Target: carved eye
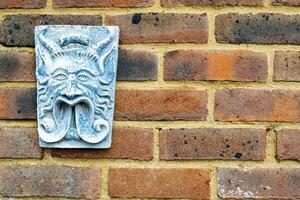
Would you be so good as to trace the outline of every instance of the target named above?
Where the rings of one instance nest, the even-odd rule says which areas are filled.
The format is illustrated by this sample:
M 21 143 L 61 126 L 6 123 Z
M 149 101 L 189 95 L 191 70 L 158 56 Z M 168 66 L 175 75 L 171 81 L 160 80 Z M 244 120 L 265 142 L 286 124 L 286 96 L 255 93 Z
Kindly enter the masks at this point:
M 89 75 L 85 73 L 80 73 L 82 74 L 78 74 L 77 77 L 80 81 L 85 81 L 89 80 L 90 76 Z
M 67 79 L 67 76 L 65 74 L 61 73 L 57 74 L 53 77 L 58 80 L 63 80 Z

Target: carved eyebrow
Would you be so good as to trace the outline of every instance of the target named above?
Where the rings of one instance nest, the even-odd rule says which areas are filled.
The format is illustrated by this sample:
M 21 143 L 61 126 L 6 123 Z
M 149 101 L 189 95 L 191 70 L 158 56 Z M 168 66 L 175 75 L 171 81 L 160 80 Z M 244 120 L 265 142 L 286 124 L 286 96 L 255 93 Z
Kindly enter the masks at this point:
M 81 73 L 85 73 L 91 76 L 96 76 L 89 71 L 85 69 L 83 69 L 79 70 L 76 74 L 77 75 Z
M 60 73 L 68 74 L 68 71 L 66 69 L 60 68 L 58 68 L 54 70 L 51 74 L 52 75 Z

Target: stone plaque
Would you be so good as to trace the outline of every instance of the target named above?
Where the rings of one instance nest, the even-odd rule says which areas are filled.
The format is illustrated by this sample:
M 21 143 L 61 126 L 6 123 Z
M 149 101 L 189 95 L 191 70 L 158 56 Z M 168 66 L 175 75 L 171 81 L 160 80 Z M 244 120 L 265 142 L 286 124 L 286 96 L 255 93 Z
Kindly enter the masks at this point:
M 56 25 L 50 25 L 48 26 L 36 26 L 35 31 L 36 59 L 38 129 L 40 146 L 51 148 L 109 148 L 111 145 L 111 136 L 114 108 L 117 60 L 118 54 L 119 28 L 114 26 L 78 26 Z

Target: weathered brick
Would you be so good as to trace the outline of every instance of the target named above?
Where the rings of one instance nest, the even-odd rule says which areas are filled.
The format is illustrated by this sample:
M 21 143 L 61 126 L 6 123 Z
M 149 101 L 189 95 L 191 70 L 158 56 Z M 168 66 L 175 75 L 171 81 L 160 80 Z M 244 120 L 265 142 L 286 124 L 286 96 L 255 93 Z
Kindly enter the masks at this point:
M 99 0 L 88 0 L 90 1 L 82 0 L 63 0 L 65 1 L 57 0 L 53 0 L 53 4 L 52 4 L 54 8 L 70 8 L 89 7 L 149 7 L 153 5 L 154 4 L 154 0 Z
M 300 130 L 294 129 L 282 129 L 277 131 L 277 154 L 276 158 L 280 160 L 296 160 L 300 161 Z
M 124 159 L 147 160 L 152 160 L 153 156 L 153 131 L 150 129 L 128 128 L 117 128 L 113 130 L 113 135 L 112 146 L 110 149 L 100 150 L 102 151 L 97 150 L 87 149 L 54 149 L 51 153 L 52 157 L 69 158 L 101 158 Z
M 207 5 L 218 6 L 262 6 L 263 4 L 263 0 L 253 0 L 249 1 L 245 0 L 161 0 L 161 5 L 164 7 L 184 6 L 203 6 Z
M 125 197 L 148 198 L 194 198 L 209 199 L 210 193 L 209 185 L 210 181 L 210 171 L 203 169 L 140 169 L 121 168 L 117 169 L 109 169 L 109 178 L 108 182 L 109 186 L 109 193 L 111 197 Z
M 28 53 L 22 52 L 24 53 L 16 52 L 0 52 L 0 82 L 11 82 L 9 81 L 16 82 L 24 81 L 27 82 L 34 82 L 35 80 L 35 66 L 34 55 L 30 53 Z
M 36 117 L 36 89 L 34 88 L 0 88 L 0 119 L 35 119 Z
M 273 0 L 272 5 L 277 5 L 292 6 L 300 6 L 300 1 L 298 0 Z
M 277 81 L 300 81 L 300 51 L 276 51 L 275 55 L 274 64 L 274 80 Z
M 47 1 L 48 0 L 0 0 L 0 9 L 10 9 L 17 8 L 30 9 L 41 8 L 45 8 Z
M 6 16 L 0 26 L 0 43 L 5 46 L 25 46 L 34 47 L 34 27 L 40 25 L 48 25 L 52 24 L 59 25 L 102 25 L 102 20 L 101 16 L 93 15 L 9 15 L 11 16 Z
M 112 16 L 107 16 L 105 20 L 107 25 L 116 25 L 120 27 L 120 40 L 122 43 L 153 42 L 173 42 L 177 43 L 182 42 L 207 43 L 208 37 L 208 20 L 206 14 L 202 14 L 160 13 L 137 13 L 133 14 L 129 14 Z
M 98 199 L 100 198 L 101 183 L 100 170 L 94 168 L 90 168 L 62 166 L 10 166 L 8 167 L 0 167 L 0 192 L 2 197 L 58 197 L 75 198 Z
M 39 147 L 38 140 L 38 135 L 36 129 L 37 128 L 31 128 L 13 127 L 15 128 L 9 127 L 0 127 L 0 158 L 42 158 L 43 156 L 43 149 Z
M 156 90 L 118 90 L 116 95 L 115 110 L 115 119 L 118 120 L 205 120 L 207 115 L 207 95 L 206 91 L 192 90 L 169 90 L 160 89 Z
M 219 121 L 265 121 L 288 122 L 300 122 L 300 90 L 284 90 L 258 89 L 260 90 L 252 89 L 222 89 L 216 91 L 215 98 L 215 119 Z
M 266 140 L 266 129 L 229 128 L 231 129 L 201 128 L 198 129 L 194 128 L 192 129 L 168 129 L 160 131 L 160 159 L 165 160 L 183 160 L 204 159 L 239 160 L 265 160 Z
M 268 70 L 267 57 L 265 54 L 248 51 L 212 51 L 190 50 L 176 50 L 165 53 L 164 58 L 164 79 L 168 81 L 179 80 L 189 80 L 193 81 L 208 80 L 253 81 L 257 81 L 262 82 L 267 80 Z
M 300 15 L 287 15 L 276 13 L 243 14 L 233 13 L 225 14 L 216 16 L 216 26 L 215 33 L 217 42 L 222 43 L 244 43 L 267 44 L 300 44 L 300 33 L 299 29 L 300 23 Z
M 278 198 L 286 199 L 299 198 L 300 196 L 300 168 L 275 168 L 253 169 L 221 168 L 219 170 L 218 189 L 219 197 L 228 199 L 237 198 L 241 199 L 250 198 L 265 198 L 263 199 Z
M 133 81 L 131 80 L 137 81 L 156 80 L 157 78 L 157 71 L 158 59 L 156 54 L 146 51 L 136 51 L 124 49 L 120 49 L 119 52 L 118 62 L 117 73 L 117 79 L 120 80 L 129 81 Z

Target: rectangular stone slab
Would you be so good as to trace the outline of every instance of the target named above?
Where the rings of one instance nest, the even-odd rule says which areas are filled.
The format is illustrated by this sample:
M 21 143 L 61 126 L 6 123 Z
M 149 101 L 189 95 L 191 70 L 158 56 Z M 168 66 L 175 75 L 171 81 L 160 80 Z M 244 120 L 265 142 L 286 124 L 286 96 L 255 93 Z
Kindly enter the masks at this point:
M 114 109 L 115 89 L 117 61 L 118 53 L 119 28 L 115 26 L 90 26 L 58 25 L 51 25 L 47 26 L 36 26 L 35 31 L 36 57 L 37 97 L 37 110 L 39 141 L 40 146 L 51 148 L 109 148 L 111 145 L 111 135 Z

